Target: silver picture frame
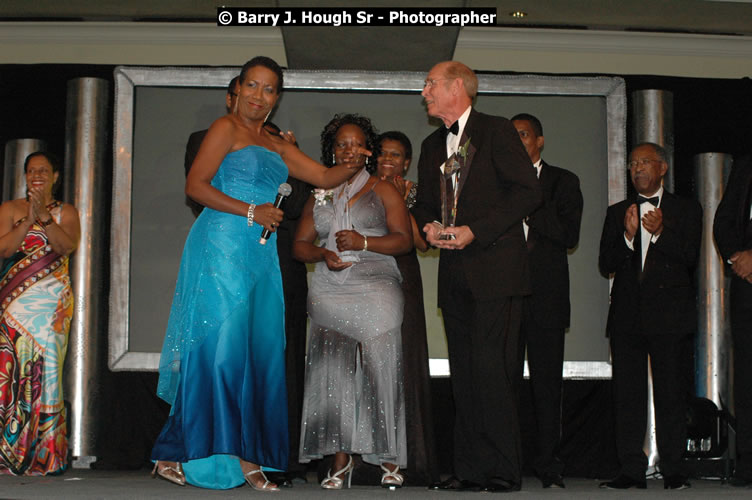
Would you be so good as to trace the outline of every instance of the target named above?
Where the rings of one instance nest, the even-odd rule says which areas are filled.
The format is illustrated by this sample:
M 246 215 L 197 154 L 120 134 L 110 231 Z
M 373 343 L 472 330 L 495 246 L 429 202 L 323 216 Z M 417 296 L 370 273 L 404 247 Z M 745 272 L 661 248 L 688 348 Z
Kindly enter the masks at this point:
M 130 350 L 129 311 L 130 294 L 132 187 L 135 95 L 137 87 L 188 87 L 225 88 L 229 80 L 240 72 L 238 67 L 144 67 L 120 66 L 115 69 L 114 140 L 114 162 L 111 225 L 109 335 L 109 368 L 114 371 L 157 371 L 160 353 Z M 608 192 L 609 205 L 626 197 L 626 93 L 624 80 L 617 77 L 579 77 L 524 75 L 478 74 L 480 94 L 498 94 L 602 97 L 606 101 Z M 320 71 L 285 70 L 285 90 L 390 92 L 418 94 L 423 90 L 425 72 Z M 565 361 L 565 378 L 611 378 L 610 363 L 601 361 Z M 448 376 L 448 363 L 444 360 L 431 360 L 431 371 L 434 376 Z

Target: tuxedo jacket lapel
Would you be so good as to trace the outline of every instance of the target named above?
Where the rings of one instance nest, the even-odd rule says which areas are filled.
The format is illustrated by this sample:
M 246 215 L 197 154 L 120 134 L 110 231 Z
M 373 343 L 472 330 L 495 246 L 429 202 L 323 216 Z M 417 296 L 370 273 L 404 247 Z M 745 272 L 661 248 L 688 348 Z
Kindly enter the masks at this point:
M 475 122 L 475 117 L 476 111 L 472 109 L 462 133 L 459 144 L 460 148 L 470 141 L 467 150 L 467 156 L 460 170 L 459 186 L 458 187 L 460 195 L 461 196 L 462 189 L 466 182 L 470 173 L 473 159 L 477 150 L 475 146 L 472 143 L 472 138 Z
M 744 204 L 740 208 L 740 217 L 742 233 L 743 235 L 746 230 L 747 226 L 750 222 L 750 207 L 752 204 L 752 176 L 747 177 L 746 195 L 744 198 Z
M 470 172 L 472 161 L 476 151 L 476 149 L 470 141 L 467 150 L 467 156 L 461 163 L 459 182 L 459 186 L 458 187 L 460 194 Z M 464 146 L 468 141 L 469 136 L 467 135 L 467 131 L 465 130 L 462 135 L 460 143 L 460 147 Z
M 553 190 L 553 186 L 555 174 L 551 168 L 546 168 L 549 166 L 545 161 L 541 160 L 541 169 L 540 174 L 538 177 L 542 192 L 544 193 L 544 200 L 551 198 Z M 534 166 L 531 168 L 535 168 Z

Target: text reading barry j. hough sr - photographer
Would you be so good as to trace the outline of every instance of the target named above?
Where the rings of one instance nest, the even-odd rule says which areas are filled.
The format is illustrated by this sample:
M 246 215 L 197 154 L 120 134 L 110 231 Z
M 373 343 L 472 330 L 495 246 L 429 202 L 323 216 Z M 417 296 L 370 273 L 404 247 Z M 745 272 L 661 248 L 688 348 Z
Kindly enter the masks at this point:
M 496 24 L 497 14 L 495 8 L 328 8 L 262 8 L 218 7 L 217 12 L 217 25 L 222 26 L 325 26 L 333 27 L 346 26 L 492 26 Z

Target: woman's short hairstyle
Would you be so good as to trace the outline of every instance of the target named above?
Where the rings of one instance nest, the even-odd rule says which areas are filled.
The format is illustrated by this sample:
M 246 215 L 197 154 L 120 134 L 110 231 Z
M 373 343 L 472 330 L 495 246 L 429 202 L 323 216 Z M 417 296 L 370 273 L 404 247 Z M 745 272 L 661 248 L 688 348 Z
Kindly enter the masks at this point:
M 281 93 L 283 88 L 283 72 L 281 67 L 271 58 L 264 56 L 257 56 L 243 64 L 239 77 L 241 83 L 244 81 L 247 71 L 252 68 L 258 66 L 262 66 L 270 70 L 275 73 L 278 79 L 277 88 L 276 90 L 277 94 Z
M 386 140 L 393 140 L 401 143 L 405 151 L 405 156 L 408 160 L 412 158 L 412 148 L 410 139 L 401 131 L 388 131 L 383 133 L 378 137 L 377 142 L 377 151 L 375 152 L 375 156 L 381 155 L 381 144 Z
M 366 139 L 365 148 L 375 153 L 378 132 L 373 125 L 370 119 L 364 116 L 356 114 L 336 114 L 328 124 L 324 128 L 321 134 L 321 162 L 328 167 L 334 166 L 333 156 L 334 150 L 334 143 L 337 132 L 342 126 L 350 124 L 357 126 L 363 131 Z M 369 173 L 373 173 L 376 167 L 375 156 L 367 162 L 366 168 Z

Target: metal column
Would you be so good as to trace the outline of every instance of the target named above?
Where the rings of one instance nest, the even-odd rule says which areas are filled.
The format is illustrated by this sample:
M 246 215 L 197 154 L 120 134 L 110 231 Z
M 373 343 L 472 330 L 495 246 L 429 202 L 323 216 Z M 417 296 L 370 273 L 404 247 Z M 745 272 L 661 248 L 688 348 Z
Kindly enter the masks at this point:
M 2 201 L 6 201 L 14 199 L 26 197 L 26 183 L 23 166 L 26 158 L 29 154 L 39 151 L 45 151 L 47 148 L 45 142 L 39 139 L 29 138 L 9 140 L 5 146 L 5 153 L 3 177 L 2 197 Z
M 632 146 L 644 142 L 651 142 L 661 146 L 667 151 L 669 168 L 664 178 L 664 185 L 669 191 L 674 192 L 674 139 L 673 116 L 673 93 L 664 90 L 649 89 L 631 92 L 633 126 L 632 124 Z
M 106 315 L 101 311 L 107 305 L 102 298 L 106 296 L 103 289 L 104 271 L 108 249 L 105 245 L 108 189 L 104 181 L 106 171 L 109 94 L 109 82 L 94 78 L 80 78 L 68 81 L 66 113 L 66 146 L 64 167 L 65 187 L 64 199 L 78 209 L 81 222 L 81 239 L 77 251 L 71 256 L 71 274 L 75 305 L 75 310 L 71 326 L 68 353 L 65 366 L 65 395 L 71 406 L 71 432 L 69 442 L 74 458 L 73 467 L 86 468 L 96 459 L 96 434 L 100 408 L 100 371 L 105 369 L 102 358 L 106 349 Z
M 696 340 L 696 356 L 695 367 L 696 395 L 713 401 L 718 408 L 728 407 L 731 393 L 729 371 L 730 355 L 729 351 L 730 325 L 728 321 L 728 279 L 725 275 L 724 265 L 715 245 L 713 237 L 713 219 L 731 169 L 732 156 L 721 153 L 706 153 L 696 155 L 693 159 L 694 177 L 698 199 L 703 208 L 703 231 L 698 268 L 698 334 Z

